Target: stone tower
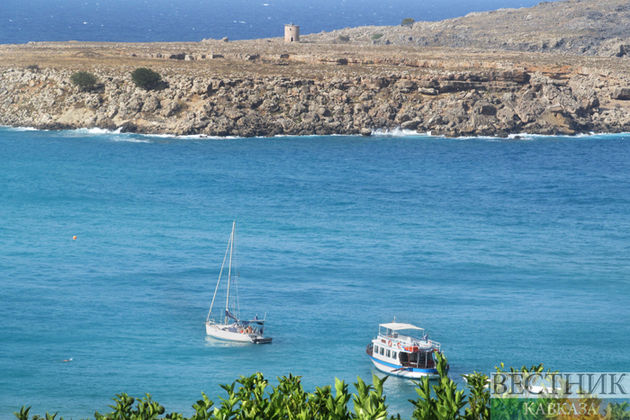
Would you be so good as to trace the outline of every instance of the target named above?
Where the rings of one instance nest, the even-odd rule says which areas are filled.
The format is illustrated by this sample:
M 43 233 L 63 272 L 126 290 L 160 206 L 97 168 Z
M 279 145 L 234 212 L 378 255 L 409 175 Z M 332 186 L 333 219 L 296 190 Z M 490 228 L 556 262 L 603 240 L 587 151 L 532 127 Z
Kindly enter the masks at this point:
M 285 28 L 284 37 L 285 43 L 299 42 L 299 26 L 291 23 L 289 24 L 285 24 Z

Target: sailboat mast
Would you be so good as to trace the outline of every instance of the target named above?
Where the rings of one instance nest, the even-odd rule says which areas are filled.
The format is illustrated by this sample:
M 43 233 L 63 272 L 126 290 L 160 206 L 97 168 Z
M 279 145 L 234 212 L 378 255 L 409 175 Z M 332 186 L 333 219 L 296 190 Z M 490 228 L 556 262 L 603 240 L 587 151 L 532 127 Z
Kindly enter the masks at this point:
M 228 285 L 227 289 L 226 306 L 226 311 L 229 311 L 229 296 L 230 292 L 231 276 L 231 268 L 232 264 L 233 248 L 234 237 L 235 225 L 235 221 L 234 221 L 231 235 L 230 240 L 230 256 L 228 270 Z

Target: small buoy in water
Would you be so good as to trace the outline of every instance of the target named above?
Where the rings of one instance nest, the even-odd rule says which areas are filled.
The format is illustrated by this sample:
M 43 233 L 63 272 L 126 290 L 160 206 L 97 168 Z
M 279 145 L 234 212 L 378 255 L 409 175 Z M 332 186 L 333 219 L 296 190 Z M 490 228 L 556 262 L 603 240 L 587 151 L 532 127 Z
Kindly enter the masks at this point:
M 75 236 L 74 235 L 72 239 L 75 240 L 78 238 Z

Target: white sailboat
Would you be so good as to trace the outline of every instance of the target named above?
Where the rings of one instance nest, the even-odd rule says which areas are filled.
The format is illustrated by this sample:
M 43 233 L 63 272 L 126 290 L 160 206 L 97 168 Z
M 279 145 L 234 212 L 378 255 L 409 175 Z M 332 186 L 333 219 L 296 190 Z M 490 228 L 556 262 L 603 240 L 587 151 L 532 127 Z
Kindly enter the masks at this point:
M 235 221 L 232 230 L 211 304 L 205 324 L 207 334 L 215 338 L 223 340 L 246 343 L 263 344 L 271 343 L 272 338 L 263 336 L 265 319 L 257 319 L 257 315 L 253 320 L 243 320 L 239 318 L 239 314 L 238 301 L 234 302 L 230 302 L 231 285 L 236 282 L 236 278 L 232 278 L 232 261 L 234 250 Z M 229 254 L 227 281 L 227 290 L 224 316 L 220 316 L 219 321 L 210 318 L 218 291 L 228 254 Z

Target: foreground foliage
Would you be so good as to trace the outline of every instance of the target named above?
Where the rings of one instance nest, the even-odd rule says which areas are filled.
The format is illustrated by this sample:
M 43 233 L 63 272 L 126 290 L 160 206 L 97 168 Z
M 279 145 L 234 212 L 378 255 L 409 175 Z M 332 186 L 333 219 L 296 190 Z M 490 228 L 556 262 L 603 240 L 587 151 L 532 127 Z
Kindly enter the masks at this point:
M 194 414 L 189 418 L 180 413 L 165 414 L 165 409 L 148 394 L 143 398 L 136 399 L 125 394 L 117 394 L 111 407 L 113 411 L 107 414 L 94 413 L 94 420 L 154 420 L 158 419 L 179 420 L 242 420 L 249 419 L 272 420 L 400 420 L 400 415 L 389 415 L 387 411 L 386 398 L 383 394 L 383 385 L 388 377 L 381 379 L 373 374 L 373 384 L 367 384 L 360 378 L 353 384 L 356 393 L 350 393 L 348 385 L 343 381 L 336 379 L 334 389 L 330 386 L 318 387 L 310 394 L 303 389 L 301 377 L 291 375 L 278 378 L 278 385 L 274 387 L 260 372 L 248 377 L 242 376 L 230 385 L 220 385 L 228 393 L 226 398 L 219 397 L 221 403 L 217 406 L 204 394 L 193 406 Z M 442 354 L 438 354 L 437 365 L 439 376 L 438 382 L 423 378 L 417 384 L 418 400 L 409 400 L 415 407 L 412 418 L 416 420 L 491 420 L 490 380 L 488 376 L 477 372 L 465 376 L 467 391 L 457 389 L 457 384 L 447 376 L 447 360 Z M 558 420 L 579 418 L 585 419 L 630 420 L 629 402 L 609 404 L 604 417 L 599 414 L 577 417 L 554 415 L 528 416 L 516 410 L 517 406 L 509 402 L 506 406 L 494 411 L 495 419 L 550 419 Z M 18 420 L 29 420 L 30 408 L 22 407 L 19 413 L 13 412 Z M 543 365 L 517 370 L 510 368 L 512 372 L 543 372 Z M 55 420 L 57 414 L 46 413 L 45 417 L 34 415 L 30 420 Z M 598 404 L 602 401 L 592 397 L 586 402 Z M 497 371 L 503 371 L 503 363 Z M 351 400 L 353 411 L 348 407 Z

